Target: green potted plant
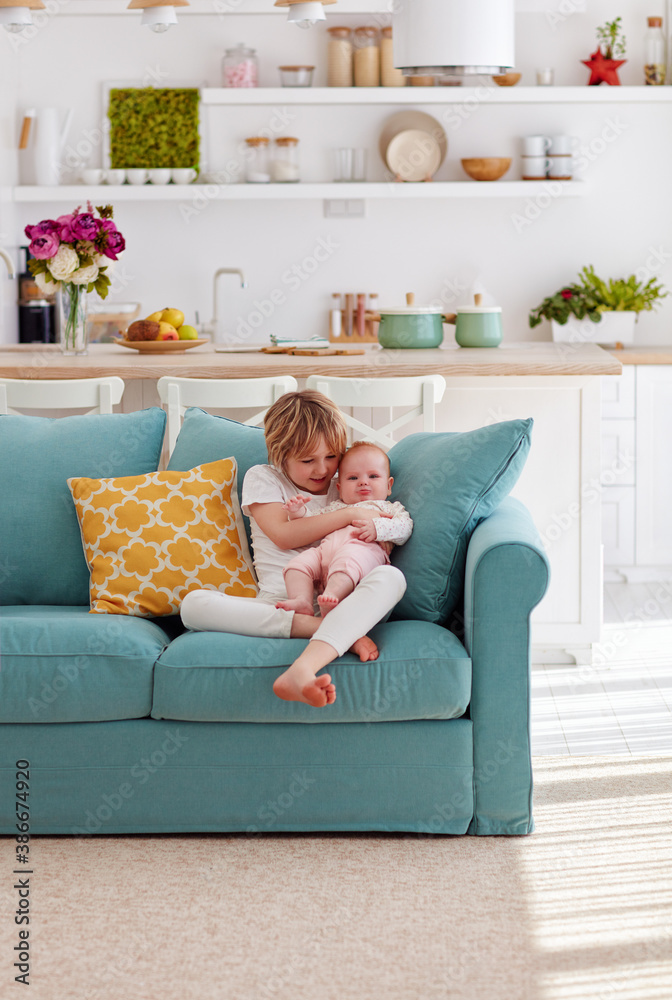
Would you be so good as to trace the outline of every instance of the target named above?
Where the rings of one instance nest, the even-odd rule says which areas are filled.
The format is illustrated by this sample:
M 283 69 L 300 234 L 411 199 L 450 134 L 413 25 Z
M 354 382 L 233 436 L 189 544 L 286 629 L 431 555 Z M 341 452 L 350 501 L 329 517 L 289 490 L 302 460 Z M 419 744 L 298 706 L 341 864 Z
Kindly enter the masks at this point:
M 578 280 L 544 299 L 541 304 L 530 312 L 529 324 L 533 329 L 545 319 L 551 321 L 553 339 L 560 342 L 631 343 L 634 339 L 635 324 L 640 312 L 656 309 L 660 304 L 660 300 L 669 294 L 654 277 L 645 284 L 634 275 L 621 279 L 610 279 L 606 282 L 596 275 L 593 266 L 589 264 L 579 272 Z
M 616 57 L 625 55 L 626 49 L 626 40 L 622 30 L 621 16 L 596 28 L 598 47 L 588 60 L 581 61 L 591 70 L 591 74 L 588 85 L 598 85 L 604 82 L 610 85 L 621 85 L 617 70 L 627 61 Z

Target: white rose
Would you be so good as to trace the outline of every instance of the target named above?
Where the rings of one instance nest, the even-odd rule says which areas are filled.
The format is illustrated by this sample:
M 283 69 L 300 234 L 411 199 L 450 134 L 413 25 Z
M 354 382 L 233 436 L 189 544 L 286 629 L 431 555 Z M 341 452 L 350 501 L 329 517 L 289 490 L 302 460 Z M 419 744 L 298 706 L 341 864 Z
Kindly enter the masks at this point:
M 62 243 L 56 255 L 46 263 L 53 277 L 59 280 L 66 280 L 79 266 L 79 259 L 78 255 L 74 249 Z
M 72 283 L 78 285 L 86 285 L 92 282 L 95 282 L 98 277 L 99 269 L 95 263 L 82 268 L 79 268 L 70 275 L 68 280 Z
M 60 289 L 60 282 L 47 281 L 43 272 L 38 272 L 34 277 L 35 282 L 40 290 L 45 294 L 52 295 Z

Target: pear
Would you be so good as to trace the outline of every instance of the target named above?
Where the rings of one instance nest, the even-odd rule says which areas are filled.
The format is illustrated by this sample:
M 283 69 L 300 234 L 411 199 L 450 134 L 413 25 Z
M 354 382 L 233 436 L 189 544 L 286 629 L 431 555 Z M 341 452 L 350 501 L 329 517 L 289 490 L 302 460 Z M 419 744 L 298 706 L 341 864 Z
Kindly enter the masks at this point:
M 166 308 L 162 310 L 160 321 L 168 323 L 176 329 L 179 329 L 184 323 L 185 316 L 183 312 L 175 308 Z

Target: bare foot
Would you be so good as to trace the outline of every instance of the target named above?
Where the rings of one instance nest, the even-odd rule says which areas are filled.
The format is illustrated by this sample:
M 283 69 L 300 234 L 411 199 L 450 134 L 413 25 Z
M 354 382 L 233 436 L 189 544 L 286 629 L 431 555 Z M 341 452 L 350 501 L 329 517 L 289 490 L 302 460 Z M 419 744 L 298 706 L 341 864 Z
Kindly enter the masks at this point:
M 325 617 L 330 611 L 334 609 L 339 602 L 339 598 L 332 594 L 325 592 L 317 598 L 321 613 L 321 617 Z
M 315 676 L 309 671 L 302 670 L 294 664 L 278 678 L 273 685 L 274 694 L 283 700 L 303 702 L 314 707 L 323 707 L 334 702 L 336 697 L 335 685 L 331 683 L 331 676 L 327 674 Z
M 379 655 L 379 651 L 376 645 L 370 637 L 364 636 L 354 642 L 348 651 L 354 653 L 359 656 L 360 660 L 364 662 L 372 661 L 377 659 Z
M 307 601 L 301 598 L 278 601 L 274 607 L 286 610 L 291 611 L 308 616 L 314 616 L 314 606 Z

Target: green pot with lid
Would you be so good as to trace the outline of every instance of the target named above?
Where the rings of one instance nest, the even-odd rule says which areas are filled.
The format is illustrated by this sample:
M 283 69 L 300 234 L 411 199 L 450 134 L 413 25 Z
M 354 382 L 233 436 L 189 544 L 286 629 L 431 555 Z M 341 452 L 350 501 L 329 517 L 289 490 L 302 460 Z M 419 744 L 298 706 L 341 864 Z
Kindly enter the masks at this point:
M 407 293 L 407 307 L 383 309 L 373 318 L 379 320 L 378 337 L 379 342 L 383 348 L 405 349 L 436 348 L 441 345 L 444 335 L 443 325 L 447 320 L 441 307 L 418 307 L 414 305 L 414 293 Z

